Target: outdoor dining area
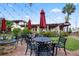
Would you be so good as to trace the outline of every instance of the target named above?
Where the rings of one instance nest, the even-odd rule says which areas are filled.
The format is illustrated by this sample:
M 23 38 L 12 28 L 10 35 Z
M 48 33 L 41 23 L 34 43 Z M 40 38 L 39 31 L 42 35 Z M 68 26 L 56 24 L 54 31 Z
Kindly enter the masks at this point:
M 55 42 L 55 41 L 50 39 L 50 37 L 48 37 L 48 36 L 33 32 L 31 30 L 32 27 L 31 20 L 29 20 L 27 26 L 26 24 L 26 28 L 25 28 L 22 30 L 21 30 L 18 28 L 13 29 L 13 31 L 8 31 L 7 28 L 6 21 L 4 17 L 2 20 L 1 30 L 0 37 L 0 55 L 5 55 L 11 53 L 12 53 L 17 49 L 15 48 L 19 48 L 17 46 L 19 43 L 20 41 L 21 47 L 24 43 L 26 48 L 24 54 L 25 55 L 27 55 L 28 50 L 30 49 L 30 53 L 29 56 L 33 56 L 32 55 L 34 52 L 35 56 L 53 56 L 57 55 L 57 51 L 59 47 L 59 49 L 62 48 L 63 48 L 64 54 L 65 55 L 67 55 L 66 51 L 65 46 L 67 39 L 67 38 L 58 34 L 59 37 L 57 42 Z M 40 13 L 40 27 L 41 31 L 39 32 L 45 33 L 43 32 L 47 32 L 45 31 L 46 25 L 45 13 L 43 9 L 42 9 Z

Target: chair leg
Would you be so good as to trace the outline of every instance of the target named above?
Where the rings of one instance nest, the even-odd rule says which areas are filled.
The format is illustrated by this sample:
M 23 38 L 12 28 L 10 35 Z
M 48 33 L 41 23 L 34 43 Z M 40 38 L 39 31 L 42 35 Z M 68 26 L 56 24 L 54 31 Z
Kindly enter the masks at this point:
M 31 48 L 30 57 L 32 54 L 32 45 Z
M 17 47 L 17 43 L 15 46 L 15 50 Z
M 65 55 L 67 55 L 65 47 L 64 49 Z
M 47 46 L 47 57 L 49 53 L 48 49 L 49 49 Z
M 21 45 L 23 45 L 23 39 L 19 42 L 21 42 Z
M 16 41 L 16 47 L 15 48 L 19 47 L 18 46 L 18 41 Z
M 32 50 L 31 48 L 30 57 L 32 54 Z
M 35 50 L 35 55 L 38 56 L 38 52 L 39 51 Z
M 57 48 L 56 46 L 56 50 L 55 57 L 57 54 Z
M 62 48 L 59 48 L 59 52 L 61 49 Z
M 17 43 L 18 45 L 18 40 Z
M 52 56 L 54 56 L 55 45 L 54 47 L 53 45 L 52 49 L 53 51 Z
M 35 52 L 36 50 L 36 56 L 38 56 L 38 47 L 37 45 Z
M 28 44 L 25 52 L 25 56 L 27 54 L 28 46 Z

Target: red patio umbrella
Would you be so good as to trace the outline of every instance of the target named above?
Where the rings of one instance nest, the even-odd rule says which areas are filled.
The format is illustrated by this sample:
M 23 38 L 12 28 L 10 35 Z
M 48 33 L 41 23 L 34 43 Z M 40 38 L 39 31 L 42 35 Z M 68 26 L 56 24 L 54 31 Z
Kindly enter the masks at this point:
M 27 25 L 28 29 L 31 29 L 32 27 L 31 21 L 30 18 Z
M 4 17 L 2 20 L 1 30 L 4 31 L 6 30 L 6 21 Z
M 46 28 L 46 24 L 45 13 L 43 9 L 42 9 L 40 13 L 40 28 L 45 29 Z

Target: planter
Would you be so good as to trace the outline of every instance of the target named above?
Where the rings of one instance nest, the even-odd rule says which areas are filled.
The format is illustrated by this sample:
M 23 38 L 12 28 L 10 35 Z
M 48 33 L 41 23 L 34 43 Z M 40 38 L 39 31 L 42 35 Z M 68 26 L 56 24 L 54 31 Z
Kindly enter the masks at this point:
M 0 55 L 12 52 L 15 50 L 16 46 L 16 41 L 17 40 L 13 39 L 8 41 L 4 40 L 0 40 Z

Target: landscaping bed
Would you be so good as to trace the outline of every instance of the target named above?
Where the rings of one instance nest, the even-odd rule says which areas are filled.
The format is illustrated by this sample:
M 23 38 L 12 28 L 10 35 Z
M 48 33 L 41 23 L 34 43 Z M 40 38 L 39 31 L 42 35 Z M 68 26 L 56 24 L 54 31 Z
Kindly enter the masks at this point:
M 14 45 L 0 45 L 0 55 L 9 53 L 14 51 L 16 46 Z
M 12 50 L 13 52 L 16 46 L 16 40 L 12 38 L 12 35 L 10 34 L 0 34 L 0 55 L 12 52 Z

